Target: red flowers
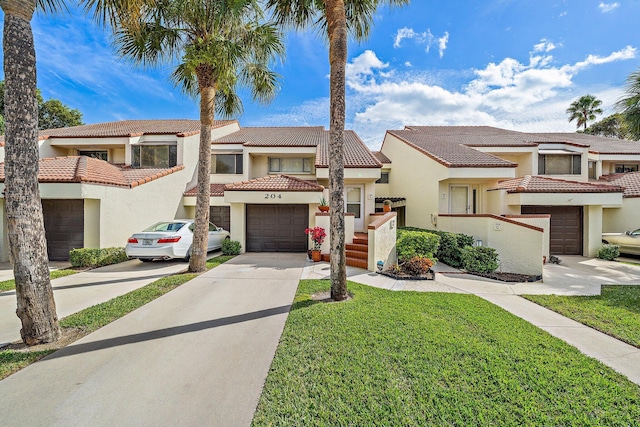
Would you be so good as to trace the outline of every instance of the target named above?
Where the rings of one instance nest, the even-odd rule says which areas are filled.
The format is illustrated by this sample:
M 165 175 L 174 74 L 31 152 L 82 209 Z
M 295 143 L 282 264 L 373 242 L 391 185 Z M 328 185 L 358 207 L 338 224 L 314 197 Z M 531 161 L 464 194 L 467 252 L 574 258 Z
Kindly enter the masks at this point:
M 313 228 L 305 228 L 305 234 L 310 235 L 312 240 L 314 244 L 314 250 L 320 250 L 321 246 L 324 241 L 326 237 L 326 233 L 324 228 L 317 226 Z

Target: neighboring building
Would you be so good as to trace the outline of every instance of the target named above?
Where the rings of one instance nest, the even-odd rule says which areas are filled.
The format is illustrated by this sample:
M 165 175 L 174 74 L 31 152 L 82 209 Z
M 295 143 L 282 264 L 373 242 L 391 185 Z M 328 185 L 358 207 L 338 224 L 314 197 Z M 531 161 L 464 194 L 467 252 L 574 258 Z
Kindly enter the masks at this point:
M 403 130 L 391 130 L 386 133 L 380 154 L 386 158 L 384 171 L 388 168 L 388 183 L 377 185 L 376 194 L 379 201 L 388 197 L 404 206 L 407 225 L 456 231 L 464 231 L 475 236 L 479 243 L 496 247 L 506 265 L 522 268 L 517 259 L 529 257 L 528 253 L 533 252 L 540 261 L 550 254 L 573 254 L 594 256 L 600 244 L 602 231 L 621 231 L 634 228 L 630 199 L 638 196 L 640 174 L 628 171 L 637 171 L 640 163 L 640 143 L 573 133 L 560 134 L 524 133 L 488 127 L 408 126 Z M 615 172 L 626 172 L 622 176 L 602 176 Z
M 40 187 L 50 260 L 67 259 L 71 248 L 123 246 L 130 235 L 158 221 L 194 217 L 200 122 L 196 120 L 141 120 L 96 124 L 45 131 L 40 134 Z M 241 242 L 243 248 L 252 251 L 307 251 L 309 241 L 303 230 L 316 224 L 316 209 L 323 195 L 328 199 L 328 132 L 320 127 L 290 128 L 240 128 L 238 121 L 216 121 L 212 129 L 211 221 L 231 231 L 233 239 Z M 380 178 L 381 165 L 354 132 L 346 131 L 345 178 L 348 242 L 356 231 L 364 231 L 369 223 L 369 216 L 374 213 L 375 181 Z M 6 215 L 0 216 L 0 260 L 8 260 L 6 229 Z M 4 191 L 4 164 L 0 164 L 0 191 Z

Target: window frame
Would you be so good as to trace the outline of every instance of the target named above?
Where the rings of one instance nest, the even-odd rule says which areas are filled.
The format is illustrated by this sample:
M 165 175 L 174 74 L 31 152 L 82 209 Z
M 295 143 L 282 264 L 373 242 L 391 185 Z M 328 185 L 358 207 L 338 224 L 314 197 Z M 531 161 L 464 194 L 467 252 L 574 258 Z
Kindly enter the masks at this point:
M 640 170 L 639 165 L 638 163 L 615 163 L 614 166 L 615 173 L 624 173 L 637 172 Z
M 313 170 L 312 157 L 268 157 L 268 170 L 269 174 L 277 174 L 281 173 L 290 174 L 312 174 Z M 298 160 L 302 160 L 302 170 L 283 170 L 283 160 L 287 160 L 291 161 Z M 273 168 L 275 163 L 277 163 L 277 167 Z
M 131 145 L 131 167 L 141 169 L 168 169 L 177 166 L 177 143 L 146 143 L 140 144 Z M 143 150 L 152 148 L 156 149 L 159 148 L 167 148 L 167 162 L 168 166 L 153 164 L 155 165 L 143 165 L 142 163 L 144 158 L 143 154 Z
M 582 175 L 582 154 L 538 154 L 538 175 L 552 176 L 565 175 Z M 569 166 L 569 170 L 567 172 L 557 173 L 548 173 L 547 170 L 548 163 L 547 158 L 550 157 L 564 157 L 566 156 L 570 158 Z
M 108 150 L 78 150 L 78 155 L 87 157 L 94 158 L 105 161 L 108 161 Z M 104 154 L 104 156 L 96 156 L 93 154 Z
M 375 181 L 375 184 L 389 184 L 389 172 L 381 172 L 381 175 L 379 179 Z M 383 178 L 384 177 L 386 178 Z
M 243 153 L 231 153 L 228 152 L 224 153 L 212 153 L 211 166 L 210 173 L 216 175 L 242 175 L 244 167 L 244 160 Z M 217 158 L 219 156 L 234 156 L 233 167 L 233 172 L 217 172 L 218 167 Z

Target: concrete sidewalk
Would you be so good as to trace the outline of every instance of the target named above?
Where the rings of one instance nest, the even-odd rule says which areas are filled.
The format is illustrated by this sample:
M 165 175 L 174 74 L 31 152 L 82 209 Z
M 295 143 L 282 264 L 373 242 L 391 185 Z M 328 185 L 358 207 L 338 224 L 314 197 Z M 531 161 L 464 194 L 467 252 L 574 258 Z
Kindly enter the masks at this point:
M 523 294 L 600 295 L 600 284 L 640 284 L 640 267 L 581 257 L 567 257 L 567 261 L 560 265 L 545 266 L 545 283 L 504 283 L 467 274 L 451 274 L 460 272 L 445 265 L 437 264 L 435 281 L 407 281 L 397 280 L 361 269 L 349 268 L 348 272 L 349 280 L 359 283 L 390 290 L 409 290 L 423 292 L 444 292 L 472 294 L 484 299 L 527 321 L 575 347 L 586 355 L 596 359 L 627 377 L 631 381 L 640 385 L 640 349 L 630 345 L 527 300 L 518 295 Z M 326 278 L 328 264 L 320 263 L 306 267 L 302 278 Z
M 155 426 L 159 425 L 212 426 L 246 426 L 250 424 L 305 263 L 306 254 L 243 254 L 208 272 L 48 357 L 1 381 L 2 408 L 0 412 L 0 426 Z
M 143 263 L 138 260 L 132 260 L 126 262 L 95 269 L 89 270 L 53 280 L 52 282 L 58 317 L 63 318 L 90 306 L 104 302 L 146 285 L 162 277 L 183 271 L 188 268 L 188 264 L 181 261 L 161 261 L 149 263 Z M 20 339 L 21 322 L 15 313 L 16 309 L 16 300 L 15 291 L 0 292 L 0 347 L 6 344 Z

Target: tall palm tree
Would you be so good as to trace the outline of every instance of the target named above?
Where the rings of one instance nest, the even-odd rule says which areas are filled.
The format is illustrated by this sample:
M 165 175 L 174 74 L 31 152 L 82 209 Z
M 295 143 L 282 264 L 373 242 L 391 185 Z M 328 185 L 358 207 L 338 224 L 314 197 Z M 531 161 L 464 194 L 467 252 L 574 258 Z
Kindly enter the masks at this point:
M 229 117 L 243 110 L 236 88 L 240 85 L 249 87 L 254 100 L 266 103 L 272 99 L 277 89 L 277 76 L 269 67 L 270 62 L 285 54 L 280 32 L 273 23 L 265 23 L 259 0 L 154 0 L 142 13 L 120 21 L 121 28 L 116 36 L 116 42 L 122 55 L 140 65 L 146 66 L 164 63 L 179 62 L 172 75 L 172 80 L 188 94 L 200 97 L 200 116 L 201 126 L 199 150 L 195 228 L 189 268 L 193 273 L 206 270 L 206 261 L 210 198 L 211 132 L 215 112 Z
M 17 308 L 16 313 L 22 322 L 21 337 L 26 344 L 33 345 L 57 340 L 61 336 L 50 280 L 42 208 L 37 178 L 39 157 L 38 140 L 38 117 L 36 79 L 36 60 L 31 20 L 35 11 L 56 12 L 65 8 L 64 0 L 0 0 L 0 7 L 4 13 L 3 46 L 5 82 L 5 117 L 5 203 L 10 256 L 12 262 L 16 286 Z M 134 8 L 143 0 L 85 0 L 101 12 L 101 16 L 110 16 L 114 19 L 123 7 Z
M 616 104 L 616 109 L 622 113 L 627 130 L 631 139 L 638 140 L 640 139 L 640 68 L 630 74 L 626 80 L 625 91 L 625 96 L 620 99 Z
M 596 115 L 602 114 L 603 112 L 601 108 L 599 108 L 602 103 L 602 101 L 593 96 L 588 94 L 579 98 L 578 100 L 574 101 L 566 111 L 569 116 L 569 122 L 576 120 L 577 129 L 583 126 L 583 130 L 587 129 L 588 121 L 592 121 L 596 119 Z
M 347 299 L 344 209 L 344 138 L 345 116 L 345 71 L 347 59 L 347 50 L 348 34 L 350 33 L 358 40 L 366 39 L 371 29 L 375 12 L 381 4 L 400 5 L 408 4 L 410 0 L 267 0 L 267 7 L 272 9 L 277 20 L 280 24 L 301 29 L 313 26 L 325 33 L 329 42 L 330 82 L 330 148 L 329 152 L 330 204 L 331 298 L 336 301 Z
M 22 324 L 21 335 L 24 342 L 29 345 L 55 341 L 61 336 L 50 279 L 42 210 L 38 184 L 38 112 L 36 98 L 36 61 L 32 28 L 30 22 L 37 7 L 49 10 L 56 10 L 62 4 L 53 1 L 19 0 L 0 0 L 0 6 L 4 13 L 3 47 L 5 82 L 5 122 L 6 126 L 5 143 L 5 200 L 10 256 L 12 262 L 16 286 L 17 308 L 16 313 Z

